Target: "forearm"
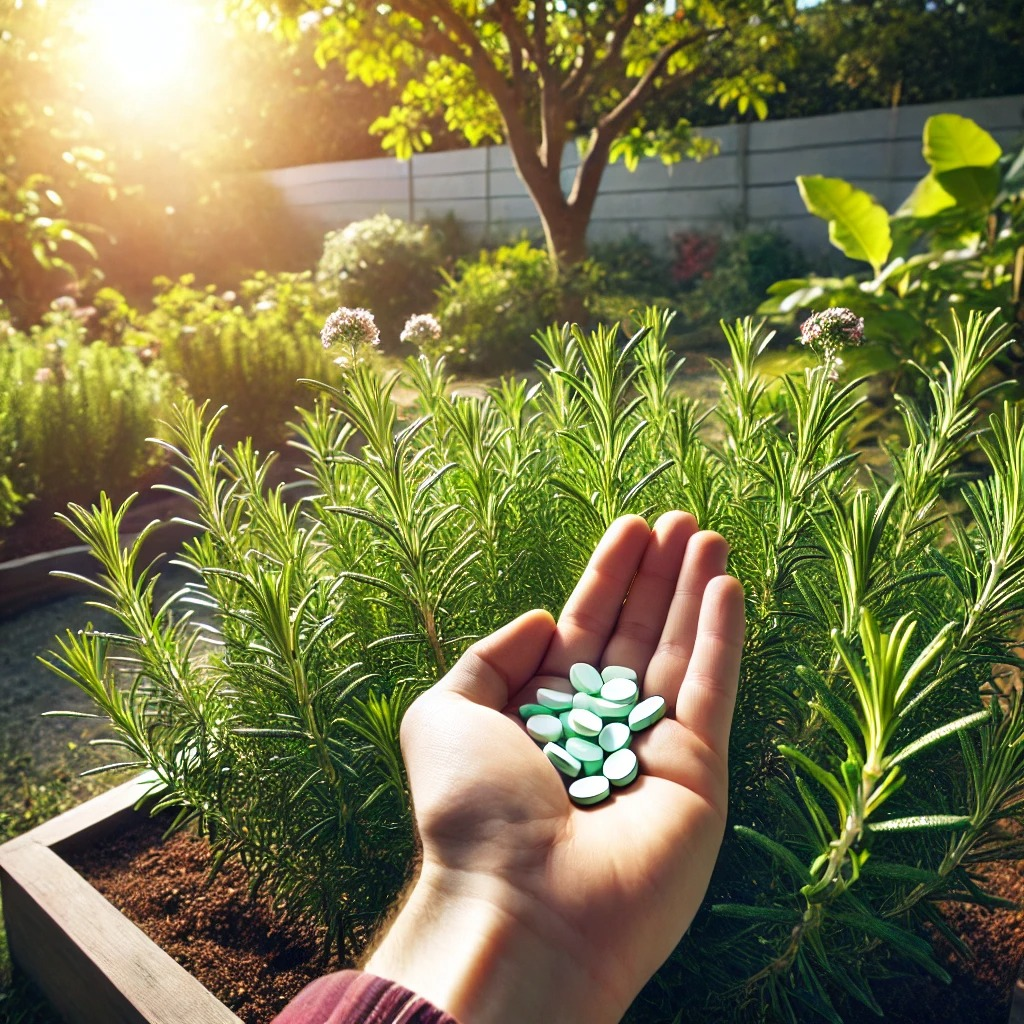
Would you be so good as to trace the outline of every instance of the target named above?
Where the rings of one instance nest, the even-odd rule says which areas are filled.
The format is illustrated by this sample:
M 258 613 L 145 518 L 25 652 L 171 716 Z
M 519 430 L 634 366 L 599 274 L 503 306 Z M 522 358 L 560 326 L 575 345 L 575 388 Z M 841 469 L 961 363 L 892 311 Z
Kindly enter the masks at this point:
M 500 879 L 465 876 L 435 868 L 425 870 L 412 888 L 409 897 L 365 965 L 365 970 L 409 987 L 465 1024 L 520 1024 L 524 1021 L 595 1022 L 618 1020 L 625 1008 L 622 998 L 608 986 L 599 966 L 567 952 L 568 936 L 558 934 L 559 923 L 547 919 L 518 894 L 510 898 L 509 889 Z

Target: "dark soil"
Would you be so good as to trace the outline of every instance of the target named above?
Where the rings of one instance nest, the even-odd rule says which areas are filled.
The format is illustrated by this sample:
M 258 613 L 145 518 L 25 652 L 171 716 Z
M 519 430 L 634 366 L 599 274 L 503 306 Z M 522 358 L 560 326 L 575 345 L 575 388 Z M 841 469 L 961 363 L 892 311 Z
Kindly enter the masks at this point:
M 342 965 L 322 961 L 320 936 L 313 928 L 286 924 L 272 911 L 268 899 L 250 899 L 243 869 L 235 862 L 227 863 L 212 881 L 208 879 L 210 852 L 207 844 L 186 830 L 160 842 L 167 821 L 150 818 L 115 839 L 67 859 L 101 893 L 247 1024 L 266 1024 L 310 981 Z
M 235 862 L 225 866 L 212 882 L 208 882 L 209 850 L 205 842 L 184 831 L 161 843 L 162 823 L 149 819 L 116 840 L 69 860 L 99 891 L 248 1024 L 267 1024 L 305 984 L 342 964 L 321 962 L 318 937 L 310 928 L 285 925 L 271 910 L 268 902 L 249 899 L 243 870 Z M 975 951 L 975 958 L 966 963 L 939 942 L 940 958 L 953 979 L 949 987 L 924 974 L 873 984 L 888 1024 L 910 1024 L 946 1020 L 967 1024 L 1006 1024 L 1019 966 L 1024 958 L 1024 911 L 990 910 L 949 903 L 942 908 L 947 920 Z M 1024 904 L 1024 861 L 992 866 L 982 874 L 984 888 Z M 880 1019 L 865 1008 L 861 1014 L 851 1008 L 846 1015 L 847 1024 L 866 1024 Z

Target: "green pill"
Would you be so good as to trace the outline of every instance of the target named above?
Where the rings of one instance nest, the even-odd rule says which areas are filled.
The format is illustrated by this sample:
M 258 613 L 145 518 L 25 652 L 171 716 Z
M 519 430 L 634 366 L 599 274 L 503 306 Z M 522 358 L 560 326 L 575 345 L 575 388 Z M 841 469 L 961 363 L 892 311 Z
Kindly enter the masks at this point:
M 569 796 L 574 802 L 580 805 L 591 805 L 599 803 L 608 797 L 610 792 L 609 781 L 604 776 L 595 775 L 576 779 L 569 787 Z
M 582 768 L 581 762 L 567 752 L 564 748 L 553 742 L 549 742 L 543 747 L 543 752 L 548 759 L 559 771 L 571 778 L 575 778 L 580 775 Z
M 593 695 L 599 693 L 603 684 L 601 673 L 594 667 L 586 663 L 576 663 L 571 666 L 569 673 L 569 680 L 576 691 Z
M 636 671 L 627 667 L 611 665 L 604 668 L 601 672 L 602 679 L 606 682 L 613 679 L 624 678 L 634 682 L 638 682 L 638 675 Z
M 562 739 L 563 733 L 562 727 L 557 717 L 549 714 L 541 714 L 530 717 L 526 723 L 526 729 L 531 738 L 542 743 L 555 743 Z
M 632 741 L 632 731 L 626 722 L 618 721 L 605 725 L 598 737 L 598 744 L 605 752 L 610 753 L 629 747 Z
M 636 682 L 623 678 L 615 678 L 603 684 L 600 694 L 601 698 L 620 704 L 628 703 L 632 704 L 637 701 L 639 693 Z
M 551 709 L 539 704 L 533 703 L 523 704 L 517 711 L 524 721 L 535 715 L 547 714 L 551 714 Z
M 585 774 L 595 774 L 601 770 L 605 757 L 605 752 L 595 742 L 582 738 L 571 738 L 565 742 L 564 746 L 567 752 L 581 762 Z
M 634 781 L 638 773 L 638 760 L 633 751 L 627 748 L 623 748 L 609 755 L 605 760 L 602 770 L 603 774 L 613 786 L 624 787 Z
M 647 728 L 662 718 L 666 712 L 666 701 L 660 696 L 651 696 L 634 706 L 628 714 L 628 722 L 630 730 L 637 732 Z
M 573 706 L 573 698 L 572 694 L 562 691 L 549 688 L 539 688 L 537 694 L 537 701 L 546 708 L 558 712 L 570 710 Z
M 580 735 L 574 731 L 569 720 L 571 712 L 566 711 L 558 714 L 558 718 L 562 726 L 563 736 L 568 739 Z

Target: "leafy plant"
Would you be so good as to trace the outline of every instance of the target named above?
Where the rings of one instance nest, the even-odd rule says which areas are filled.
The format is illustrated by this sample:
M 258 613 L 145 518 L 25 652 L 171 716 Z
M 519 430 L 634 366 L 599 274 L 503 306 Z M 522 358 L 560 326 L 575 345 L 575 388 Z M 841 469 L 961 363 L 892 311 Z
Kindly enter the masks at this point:
M 847 441 L 862 400 L 862 381 L 839 379 L 836 360 L 770 382 L 761 369 L 770 337 L 747 321 L 725 328 L 731 359 L 717 366 L 723 385 L 714 430 L 703 432 L 701 411 L 675 385 L 679 367 L 664 345 L 672 314 L 651 308 L 636 336 L 622 341 L 615 330 L 549 329 L 538 337 L 545 357 L 536 385 L 506 379 L 481 398 L 453 395 L 443 361 L 420 356 L 389 377 L 360 362 L 300 416 L 310 493 L 265 487 L 268 465 L 246 442 L 227 449 L 214 443 L 217 420 L 189 404 L 177 410 L 171 446 L 201 533 L 184 553 L 195 579 L 175 600 L 155 605 L 153 568 L 140 566 L 138 543 L 122 551 L 116 527 L 126 507 L 73 508 L 67 522 L 103 565 L 91 585 L 121 627 L 64 636 L 51 666 L 89 693 L 110 721 L 122 765 L 152 768 L 167 789 L 161 801 L 208 834 L 219 859 L 236 855 L 288 913 L 324 921 L 344 960 L 355 957 L 409 871 L 414 841 L 397 738 L 402 711 L 471 641 L 531 606 L 561 607 L 598 534 L 620 513 L 686 508 L 731 540 L 731 567 L 747 588 L 748 633 L 730 755 L 732 822 L 702 915 L 630 1012 L 630 1021 L 842 1021 L 864 1007 L 878 1012 L 877 980 L 917 970 L 947 977 L 928 942 L 929 928 L 957 943 L 939 908 L 943 899 L 998 905 L 977 873 L 983 864 L 1020 856 L 1024 803 L 1024 716 L 1017 691 L 998 688 L 993 665 L 1022 665 L 1015 639 L 1024 609 L 1024 412 L 1009 403 L 982 421 L 985 369 L 1007 346 L 1007 330 L 974 313 L 946 339 L 941 373 L 929 378 L 925 401 L 902 401 L 903 436 L 869 472 Z M 987 461 L 982 477 L 965 481 L 960 459 L 975 436 Z M 418 396 L 408 419 L 400 417 L 392 396 L 400 384 Z M 114 647 L 133 669 L 127 681 L 112 670 Z
M 923 131 L 923 155 L 931 169 L 894 213 L 889 214 L 871 195 L 841 179 L 816 176 L 798 177 L 797 183 L 808 211 L 828 222 L 830 240 L 848 259 L 868 264 L 871 270 L 838 277 L 815 276 L 778 281 L 760 311 L 789 316 L 802 309 L 853 305 L 872 322 L 870 337 L 889 348 L 898 357 L 915 359 L 926 365 L 943 350 L 939 331 L 947 328 L 950 309 L 984 311 L 998 308 L 1003 321 L 1014 326 L 1019 341 L 1023 307 L 1022 284 L 1024 277 L 1024 148 L 1006 154 L 993 137 L 968 118 L 946 113 L 928 118 Z

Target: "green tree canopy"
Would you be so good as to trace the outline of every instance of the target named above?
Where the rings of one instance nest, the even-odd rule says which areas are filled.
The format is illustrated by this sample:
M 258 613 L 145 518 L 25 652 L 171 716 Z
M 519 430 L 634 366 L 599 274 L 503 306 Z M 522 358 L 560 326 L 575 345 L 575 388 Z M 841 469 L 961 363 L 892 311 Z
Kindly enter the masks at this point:
M 440 121 L 475 145 L 489 139 L 508 142 L 518 172 L 541 215 L 549 249 L 563 268 L 579 262 L 586 255 L 586 233 L 603 172 L 611 160 L 623 158 L 632 166 L 641 155 L 657 155 L 669 163 L 707 148 L 692 132 L 685 116 L 664 127 L 652 115 L 656 106 L 700 83 L 694 104 L 713 100 L 765 113 L 765 97 L 776 89 L 774 76 L 760 72 L 757 59 L 777 42 L 776 25 L 792 15 L 791 0 L 495 0 L 390 0 L 385 4 L 346 0 L 325 9 L 307 0 L 236 0 L 236 7 L 274 20 L 281 31 L 299 35 L 304 30 L 317 32 L 317 59 L 324 66 L 341 61 L 350 77 L 402 89 L 397 103 L 373 126 L 387 148 L 404 158 L 432 144 L 432 126 Z M 565 146 L 578 139 L 581 159 L 566 189 L 562 180 Z

